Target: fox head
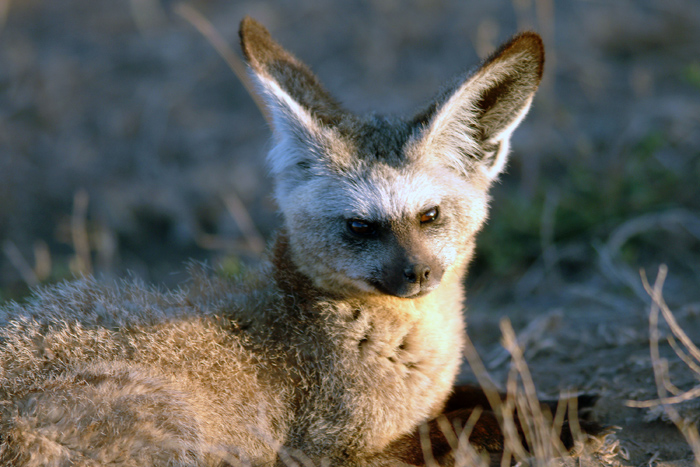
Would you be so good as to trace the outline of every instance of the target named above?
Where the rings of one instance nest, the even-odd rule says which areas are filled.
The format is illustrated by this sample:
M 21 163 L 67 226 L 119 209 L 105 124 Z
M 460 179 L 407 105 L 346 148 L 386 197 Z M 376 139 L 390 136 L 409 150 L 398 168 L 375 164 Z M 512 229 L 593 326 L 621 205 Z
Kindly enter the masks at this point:
M 448 273 L 459 280 L 473 252 L 475 237 L 487 217 L 489 186 L 504 168 L 511 135 L 528 110 L 543 73 L 544 52 L 541 39 L 534 33 L 519 34 L 501 47 L 479 69 L 440 94 L 426 109 L 409 118 L 389 118 L 375 115 L 357 116 L 345 110 L 321 85 L 310 69 L 274 41 L 264 27 L 251 18 L 243 19 L 240 31 L 242 49 L 268 108 L 275 141 L 267 159 L 275 184 L 275 196 L 282 213 L 294 264 L 322 290 L 342 295 L 383 294 L 406 298 L 420 297 L 436 289 Z

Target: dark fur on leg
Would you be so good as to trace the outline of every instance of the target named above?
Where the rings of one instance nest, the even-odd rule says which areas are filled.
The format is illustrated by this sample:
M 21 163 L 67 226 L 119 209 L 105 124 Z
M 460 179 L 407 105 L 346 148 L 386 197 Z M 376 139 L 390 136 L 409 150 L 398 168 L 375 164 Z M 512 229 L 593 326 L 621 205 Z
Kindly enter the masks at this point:
M 504 439 L 498 419 L 482 388 L 474 385 L 456 386 L 447 402 L 442 417 L 446 418 L 454 428 L 461 429 L 477 407 L 483 410 L 470 435 L 469 441 L 476 450 L 489 455 L 492 466 L 500 465 L 504 447 Z M 432 454 L 436 461 L 442 465 L 442 461 L 450 459 L 451 447 L 438 422 L 437 418 L 427 424 L 428 430 L 421 435 L 420 429 L 393 442 L 385 453 L 409 465 L 422 466 L 426 465 L 421 436 L 427 437 Z M 592 408 L 599 396 L 586 394 L 578 396 L 579 424 L 584 434 L 601 435 L 606 428 L 588 419 Z M 574 438 L 566 415 L 560 436 L 563 445 L 569 450 L 574 447 Z M 540 402 L 544 411 L 554 414 L 560 401 L 546 400 Z M 516 412 L 515 419 L 522 444 L 528 447 Z M 498 394 L 501 401 L 505 400 L 505 394 Z
M 455 387 L 445 406 L 444 412 L 448 414 L 463 408 L 474 408 L 478 406 L 489 412 L 494 410 L 482 388 L 475 385 L 462 385 Z M 577 419 L 582 431 L 587 434 L 600 435 L 606 428 L 591 420 L 592 409 L 598 399 L 598 395 L 592 394 L 577 395 Z M 561 439 L 566 449 L 572 449 L 574 445 L 574 440 L 569 425 L 569 412 L 565 416 L 561 434 Z M 544 400 L 539 402 L 545 413 L 555 414 L 560 400 Z M 516 409 L 515 419 L 522 439 L 524 440 Z M 506 395 L 498 393 L 500 401 L 505 401 Z M 478 440 L 474 439 L 471 444 L 479 445 Z M 491 441 L 487 438 L 484 447 Z
M 417 430 L 413 433 L 405 436 L 392 443 L 385 452 L 392 458 L 414 466 L 426 466 L 422 441 L 427 436 L 428 445 L 433 457 L 440 465 L 451 457 L 452 449 L 443 431 L 439 425 L 438 418 L 427 423 L 428 430 L 421 435 L 421 430 Z M 469 440 L 479 451 L 490 454 L 497 454 L 491 456 L 492 462 L 500 460 L 500 455 L 503 451 L 503 436 L 496 415 L 491 411 L 483 411 L 472 431 Z M 466 408 L 443 414 L 452 427 L 456 428 L 457 434 L 461 431 L 475 408 Z

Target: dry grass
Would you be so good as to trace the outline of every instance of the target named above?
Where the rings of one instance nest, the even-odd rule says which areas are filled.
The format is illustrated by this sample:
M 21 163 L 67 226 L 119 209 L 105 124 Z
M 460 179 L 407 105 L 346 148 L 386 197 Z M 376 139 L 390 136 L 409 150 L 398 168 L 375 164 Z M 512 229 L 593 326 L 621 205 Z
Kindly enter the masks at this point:
M 610 429 L 596 438 L 582 432 L 579 422 L 577 393 L 570 391 L 562 391 L 556 412 L 552 414 L 540 404 L 536 388 L 523 354 L 522 348 L 509 320 L 505 319 L 501 321 L 502 343 L 510 356 L 511 366 L 506 385 L 506 399 L 502 402 L 498 392 L 471 340 L 467 339 L 465 355 L 472 369 L 495 411 L 505 438 L 505 451 L 501 460 L 501 466 L 508 466 L 514 463 L 521 465 L 549 466 L 561 464 L 561 458 L 570 454 L 560 441 L 560 434 L 568 413 L 568 423 L 575 441 L 574 456 L 592 456 L 602 465 L 614 465 L 619 464 L 617 459 L 622 453 L 619 442 Z M 518 433 L 515 416 L 516 411 L 524 434 L 526 444 Z M 473 465 L 467 462 L 458 465 L 462 466 Z
M 552 79 L 555 71 L 559 77 L 558 85 L 578 83 L 580 87 L 563 87 L 558 91 L 554 89 L 553 79 L 543 87 L 541 95 L 545 96 L 533 110 L 529 122 L 544 121 L 546 128 L 553 127 L 557 130 L 556 138 L 541 132 L 543 144 L 548 148 L 539 159 L 540 146 L 521 145 L 516 152 L 512 173 L 523 172 L 523 192 L 532 194 L 535 186 L 543 186 L 542 212 L 521 220 L 516 214 L 524 210 L 521 205 L 516 205 L 513 213 L 494 213 L 492 226 L 498 226 L 503 219 L 520 228 L 531 220 L 537 234 L 532 250 L 541 255 L 542 267 L 531 267 L 532 274 L 517 272 L 517 276 L 530 279 L 521 281 L 521 296 L 529 293 L 545 281 L 551 272 L 561 268 L 561 262 L 574 258 L 578 265 L 596 257 L 587 246 L 597 243 L 597 267 L 605 276 L 607 284 L 622 285 L 633 292 L 635 300 L 651 301 L 650 328 L 650 346 L 659 397 L 654 400 L 629 402 L 632 406 L 663 411 L 681 430 L 698 459 L 699 448 L 697 428 L 688 422 L 678 405 L 698 395 L 700 388 L 696 387 L 682 389 L 673 384 L 667 361 L 662 357 L 659 347 L 662 336 L 658 329 L 660 316 L 668 325 L 672 333 L 667 339 L 669 345 L 687 368 L 687 372 L 700 378 L 700 363 L 696 347 L 675 321 L 661 294 L 661 288 L 666 273 L 664 268 L 652 286 L 645 282 L 641 287 L 636 273 L 637 265 L 630 266 L 624 256 L 623 246 L 630 248 L 630 240 L 654 230 L 669 232 L 683 230 L 700 240 L 700 233 L 697 212 L 696 179 L 697 169 L 692 165 L 697 149 L 697 108 L 691 94 L 683 94 L 683 82 L 673 73 L 678 73 L 685 57 L 696 54 L 694 47 L 689 54 L 683 52 L 690 42 L 684 46 L 679 37 L 697 9 L 691 2 L 676 2 L 662 9 L 655 5 L 653 27 L 646 27 L 638 17 L 644 2 L 638 8 L 628 5 L 619 9 L 628 8 L 631 14 L 621 14 L 618 9 L 602 4 L 586 4 L 586 10 L 573 14 L 565 12 L 575 3 L 556 5 L 550 0 L 511 0 L 520 27 L 538 29 L 548 42 L 548 72 Z M 505 350 L 497 356 L 499 363 L 511 359 L 513 368 L 507 384 L 508 398 L 505 403 L 499 406 L 509 451 L 504 461 L 511 458 L 518 462 L 546 464 L 561 452 L 554 435 L 560 428 L 565 411 L 575 413 L 574 401 L 564 404 L 553 414 L 542 413 L 534 406 L 535 392 L 522 355 L 528 343 L 540 343 L 547 334 L 542 331 L 546 323 L 564 318 L 558 315 L 545 315 L 542 322 L 527 327 L 528 333 L 520 333 L 517 340 L 508 323 L 503 324 Z M 114 232 L 95 229 L 88 220 L 87 205 L 97 203 L 99 194 L 93 189 L 90 197 L 71 186 L 66 191 L 65 211 L 69 219 L 66 238 L 74 248 L 70 255 L 71 272 L 79 274 L 92 271 L 106 271 L 100 264 L 109 264 L 114 252 Z M 32 244 L 36 236 L 22 231 L 16 238 L 7 237 L 2 240 L 4 257 L 23 282 L 32 287 L 56 277 L 56 270 L 68 270 L 54 249 L 56 244 L 47 237 Z M 249 212 L 236 194 L 230 195 L 216 187 L 214 199 L 223 199 L 224 206 L 241 232 L 243 239 L 235 244 L 222 235 L 198 235 L 195 239 L 200 246 L 226 252 L 236 252 L 242 249 L 258 252 L 262 249 L 263 237 L 255 223 L 256 211 Z M 247 77 L 237 54 L 230 48 L 226 39 L 198 12 L 183 2 L 174 10 L 205 36 L 245 85 Z M 562 234 L 562 223 L 575 217 L 571 208 L 573 199 L 576 213 L 594 213 L 605 211 L 606 206 L 615 206 L 617 191 L 624 192 L 623 188 L 635 189 L 634 195 L 640 197 L 638 190 L 645 188 L 647 201 L 638 206 L 631 202 L 639 199 L 630 197 L 629 206 L 620 206 L 626 210 L 605 216 L 601 214 L 583 224 L 563 225 L 573 232 L 587 232 L 582 236 L 569 238 Z M 130 0 L 131 11 L 140 34 L 153 37 L 154 26 L 169 21 L 163 3 L 152 0 Z M 481 55 L 487 54 L 503 35 L 511 31 L 509 26 L 494 16 L 479 21 L 478 26 L 464 29 L 476 31 L 475 45 Z M 458 465 L 480 465 L 481 459 L 466 443 L 468 429 L 458 432 L 448 424 L 442 423 L 443 429 L 458 452 Z M 629 301 L 600 290 L 599 284 L 577 283 L 577 293 L 586 294 L 591 299 L 622 312 L 629 310 Z M 415 49 L 420 37 L 388 30 L 385 22 L 373 27 L 382 32 L 376 36 L 385 40 L 380 47 L 392 51 L 400 43 L 408 43 L 410 48 Z M 558 191 L 547 185 L 544 169 L 540 170 L 540 164 L 555 158 L 552 154 L 565 154 L 565 163 L 573 169 L 562 179 L 558 175 L 554 185 Z M 26 73 L 9 75 L 13 83 L 48 82 L 62 82 L 52 72 L 71 69 L 69 65 L 64 68 L 43 68 L 37 65 L 33 72 L 26 63 L 28 77 L 23 81 L 18 80 Z M 525 422 L 529 439 L 537 442 L 532 453 L 526 451 L 513 434 L 512 412 L 516 409 L 527 415 Z M 0 0 L 0 31 L 11 32 L 13 10 L 20 11 L 20 2 Z M 67 100 L 77 113 L 103 125 L 119 119 L 98 120 L 78 97 L 88 94 L 89 89 L 78 86 L 80 93 Z M 65 96 L 61 87 L 55 94 L 28 87 L 24 92 L 44 101 L 35 106 L 40 110 L 57 105 L 56 96 Z M 524 245 L 522 232 L 517 231 L 519 242 L 513 241 L 514 235 L 505 239 L 486 231 L 481 241 L 493 239 L 494 252 L 504 251 L 503 245 Z M 475 372 L 484 386 L 496 390 L 475 351 L 469 357 Z M 624 455 L 623 449 L 614 441 L 614 437 L 608 437 L 597 453 L 610 461 L 614 457 L 613 453 Z M 584 179 L 580 184 L 594 192 L 595 196 L 570 190 L 572 174 L 578 175 L 591 173 L 591 179 Z M 522 259 L 532 253 L 524 247 L 521 251 L 504 254 L 503 263 L 509 265 L 523 264 Z M 648 158 L 635 163 L 634 153 L 643 150 L 637 147 L 654 141 L 652 131 L 658 131 L 662 141 L 650 145 Z M 660 160 L 665 164 L 662 173 L 650 172 L 648 178 L 643 170 L 626 172 L 620 167 L 651 167 Z M 190 88 L 173 86 L 174 93 L 163 93 L 166 99 L 176 96 L 178 101 L 191 103 L 186 95 Z M 18 108 L 11 105 L 11 111 L 21 117 L 16 122 L 30 122 L 32 106 Z M 21 167 L 20 162 L 29 156 L 41 162 L 40 149 L 29 146 L 13 166 Z M 643 86 L 638 80 L 633 82 L 634 98 L 625 97 L 622 88 L 628 88 L 628 72 L 633 72 L 630 77 L 643 76 Z M 674 18 L 673 29 L 660 35 L 655 25 L 667 16 Z M 49 147 L 58 155 L 69 154 L 73 148 L 60 139 Z M 24 57 L 32 57 L 36 54 L 32 47 L 41 47 L 40 42 L 32 43 L 29 34 L 22 43 L 29 53 L 15 54 Z M 697 266 L 696 256 L 689 254 L 678 259 L 688 263 L 688 271 Z M 58 106 L 61 122 L 76 120 L 68 110 Z M 161 128 L 145 121 L 142 126 L 148 130 L 136 137 L 148 140 L 152 128 Z M 143 95 L 133 92 L 135 100 L 126 102 L 125 106 L 138 108 Z M 597 134 L 592 129 L 600 119 L 610 131 Z M 561 124 L 556 126 L 537 113 L 543 109 Z M 282 21 L 294 23 L 294 18 L 278 18 L 272 13 L 267 13 L 279 27 Z M 667 12 L 675 7 L 688 19 L 684 22 Z M 119 102 L 111 101 L 109 106 L 100 106 L 100 116 L 110 107 L 120 111 Z M 112 138 L 131 136 L 102 129 L 98 134 L 105 134 Z M 52 113 L 42 110 L 36 124 L 50 120 Z M 77 133 L 76 138 L 84 140 L 86 145 L 95 144 L 89 140 L 90 133 Z M 58 125 L 54 123 L 50 127 L 60 128 L 60 132 L 76 131 L 76 127 Z M 665 192 L 663 180 L 673 174 L 668 185 L 678 189 Z M 397 77 L 371 75 L 376 82 L 392 80 Z M 54 171 L 60 158 L 52 154 L 49 167 Z M 578 48 L 567 37 L 567 31 L 584 45 Z M 546 97 L 561 99 L 567 105 L 555 106 Z M 567 101 L 566 96 L 586 96 L 582 101 Z M 44 131 L 37 126 L 32 128 L 32 139 Z M 384 70 L 376 65 L 373 69 L 369 61 L 358 68 Z M 126 83 L 130 82 L 115 71 L 114 79 Z M 138 159 L 149 160 L 143 153 L 132 151 Z M 311 49 L 302 45 L 297 48 L 301 55 Z M 174 184 L 166 175 L 162 175 L 163 184 Z M 697 68 L 696 60 L 686 65 L 688 70 Z M 310 21 L 320 17 L 312 12 L 306 14 Z M 17 212 L 29 212 L 24 205 L 18 205 Z M 610 331 L 615 339 L 619 339 L 618 328 Z M 617 182 L 618 190 L 605 190 L 605 184 L 614 187 Z M 395 24 L 410 24 L 405 16 Z M 153 102 L 157 102 L 158 92 L 150 92 Z M 29 242 L 28 247 L 22 245 L 22 233 Z M 596 243 L 596 238 L 607 237 L 609 241 Z M 559 41 L 555 43 L 551 40 L 554 36 L 555 26 Z M 179 212 L 186 212 L 190 207 L 178 206 Z M 674 89 L 674 93 L 666 95 L 662 89 Z M 87 76 L 93 76 L 89 67 L 84 66 Z M 630 188 L 621 182 L 626 179 L 632 182 Z M 644 34 L 634 35 L 635 27 L 639 28 Z M 636 42 L 642 42 L 642 48 L 631 47 Z M 57 171 L 57 178 L 65 177 L 65 172 Z M 527 199 L 528 205 L 535 205 L 537 200 Z M 317 28 L 307 33 L 314 36 L 319 32 Z M 629 122 L 627 126 L 616 126 L 617 122 Z M 181 114 L 186 114 L 181 107 L 173 106 Z M 194 69 L 200 62 L 189 61 Z M 436 79 L 441 80 L 445 77 L 436 72 Z M 472 427 L 475 420 L 470 420 L 466 428 Z M 19 153 L 13 145 L 10 154 Z M 77 56 L 65 55 L 72 60 L 78 60 Z M 493 203 L 495 208 L 508 203 Z M 575 118 L 569 113 L 569 107 L 574 110 Z M 122 41 L 110 41 L 122 47 Z M 50 54 L 58 60 L 62 54 Z M 569 394 L 563 394 L 562 399 L 569 400 Z M 186 76 L 185 69 L 176 76 Z M 398 16 L 404 12 L 393 12 L 392 16 Z M 674 56 L 673 62 L 662 61 Z M 167 79 L 174 80 L 176 75 L 169 75 Z M 376 54 L 382 62 L 387 58 Z M 171 123 L 176 111 L 169 115 Z M 232 113 L 232 108 L 225 108 L 225 112 Z M 73 198 L 72 212 L 70 205 L 71 194 Z M 176 134 L 180 127 L 172 126 Z M 209 73 L 206 63 L 201 66 Z M 13 69 L 4 62 L 6 70 Z M 54 37 L 50 42 L 61 42 Z M 19 179 L 11 170 L 12 178 Z M 485 253 L 481 253 L 480 258 L 489 256 Z M 100 96 L 109 94 L 100 90 Z M 637 67 L 629 70 L 630 63 Z M 296 31 L 295 36 L 306 32 Z M 149 118 L 161 115 L 156 112 Z M 608 36 L 615 40 L 606 42 Z M 232 131 L 228 126 L 223 132 Z M 258 13 L 266 14 L 265 8 Z M 196 81 L 191 77 L 187 83 Z M 674 209 L 681 205 L 685 209 Z M 143 145 L 150 151 L 150 145 Z M 141 43 L 140 50 L 146 49 Z M 442 28 L 442 23 L 434 22 Z M 104 76 L 105 81 L 112 76 Z M 697 83 L 693 89 L 697 92 Z
M 687 365 L 687 369 L 700 379 L 700 351 L 678 324 L 673 314 L 663 298 L 662 291 L 668 272 L 667 267 L 662 265 L 653 286 L 648 281 L 646 275 L 642 270 L 642 279 L 644 288 L 652 299 L 652 303 L 649 317 L 649 335 L 651 357 L 658 396 L 658 399 L 643 401 L 628 401 L 627 406 L 641 408 L 650 408 L 661 407 L 666 415 L 680 431 L 686 439 L 693 452 L 696 465 L 700 465 L 700 438 L 697 425 L 685 418 L 675 406 L 681 403 L 695 399 L 700 396 L 700 386 L 696 386 L 690 389 L 682 390 L 672 383 L 668 368 L 668 360 L 661 357 L 659 343 L 660 339 L 659 322 L 659 315 L 663 317 L 672 334 L 667 337 L 667 341 L 679 358 Z
M 184 2 L 176 5 L 175 10 L 180 16 L 186 20 L 203 35 L 222 57 L 244 87 L 255 103 L 258 109 L 265 118 L 269 125 L 272 126 L 272 120 L 267 107 L 254 89 L 254 85 L 248 73 L 247 67 L 238 55 L 231 48 L 228 43 L 216 29 L 209 20 L 190 5 Z

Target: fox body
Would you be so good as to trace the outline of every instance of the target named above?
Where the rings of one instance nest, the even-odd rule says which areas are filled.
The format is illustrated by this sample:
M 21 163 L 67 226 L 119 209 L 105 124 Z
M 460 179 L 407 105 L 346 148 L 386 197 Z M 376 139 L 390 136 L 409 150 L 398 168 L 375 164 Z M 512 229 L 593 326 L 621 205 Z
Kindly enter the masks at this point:
M 322 465 L 396 465 L 399 461 L 422 464 L 406 453 L 417 427 L 440 414 L 448 401 L 461 360 L 463 341 L 463 278 L 474 249 L 475 237 L 487 217 L 488 188 L 505 164 L 510 135 L 526 113 L 542 74 L 543 54 L 541 39 L 531 32 L 514 37 L 474 72 L 445 90 L 431 104 L 411 118 L 360 117 L 347 112 L 323 89 L 309 69 L 277 44 L 263 27 L 248 17 L 241 24 L 242 48 L 271 116 L 275 144 L 268 159 L 284 224 L 261 268 L 234 281 L 195 271 L 188 288 L 165 293 L 134 283 L 106 285 L 87 278 L 39 290 L 25 305 L 7 304 L 0 313 L 0 464 L 22 466 L 145 466 L 292 465 L 293 460 Z

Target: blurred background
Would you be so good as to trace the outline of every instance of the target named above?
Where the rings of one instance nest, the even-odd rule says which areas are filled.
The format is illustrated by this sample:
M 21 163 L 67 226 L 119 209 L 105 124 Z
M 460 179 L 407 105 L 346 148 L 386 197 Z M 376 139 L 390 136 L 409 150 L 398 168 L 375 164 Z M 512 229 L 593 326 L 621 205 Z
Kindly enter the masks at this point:
M 576 388 L 601 395 L 595 414 L 607 424 L 625 427 L 619 435 L 630 465 L 650 465 L 664 459 L 689 459 L 688 443 L 664 419 L 664 410 L 628 409 L 626 400 L 658 397 L 649 350 L 649 294 L 643 289 L 643 273 L 653 282 L 660 264 L 669 265 L 663 292 L 688 340 L 662 323 L 661 337 L 674 335 L 684 343 L 700 341 L 700 2 L 696 0 L 296 0 L 0 0 L 0 301 L 25 299 L 31 287 L 89 273 L 108 279 L 131 276 L 169 288 L 187 281 L 187 261 L 205 261 L 224 273 L 235 273 L 257 260 L 279 222 L 264 161 L 270 135 L 260 111 L 213 44 L 238 51 L 237 24 L 247 14 L 259 19 L 282 44 L 311 66 L 332 93 L 352 111 L 410 114 L 433 96 L 444 82 L 470 69 L 516 31 L 533 28 L 543 36 L 547 51 L 546 74 L 529 115 L 514 135 L 510 165 L 493 190 L 491 219 L 478 240 L 478 251 L 468 279 L 469 331 L 494 380 L 502 384 L 509 372 L 508 353 L 499 344 L 501 318 L 509 317 L 541 393 L 555 398 L 561 389 Z M 666 346 L 661 351 L 674 386 L 688 390 L 697 386 L 700 364 Z M 682 416 L 700 424 L 700 400 L 685 402 Z M 218 30 L 219 43 L 197 29 Z M 465 365 L 460 380 L 475 381 Z
M 0 300 L 23 298 L 32 286 L 91 272 L 106 278 L 130 275 L 170 287 L 186 279 L 186 261 L 193 259 L 234 271 L 256 259 L 279 223 L 264 162 L 270 132 L 250 96 L 212 45 L 190 22 L 195 12 L 207 19 L 237 54 L 239 19 L 248 14 L 260 20 L 282 44 L 311 66 L 332 93 L 352 111 L 409 114 L 426 102 L 446 81 L 472 67 L 516 31 L 530 28 L 541 33 L 547 46 L 546 76 L 528 118 L 514 136 L 511 163 L 495 190 L 490 223 L 480 237 L 477 257 L 469 279 L 472 294 L 495 305 L 538 295 L 551 297 L 573 286 L 578 295 L 598 296 L 608 288 L 621 297 L 642 295 L 638 269 L 653 271 L 662 262 L 669 264 L 671 294 L 686 302 L 700 297 L 700 3 L 696 0 L 492 0 L 488 1 L 440 0 L 249 1 L 239 0 L 0 0 Z

